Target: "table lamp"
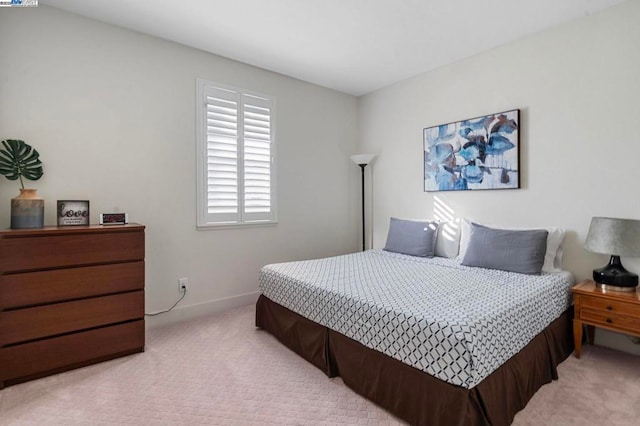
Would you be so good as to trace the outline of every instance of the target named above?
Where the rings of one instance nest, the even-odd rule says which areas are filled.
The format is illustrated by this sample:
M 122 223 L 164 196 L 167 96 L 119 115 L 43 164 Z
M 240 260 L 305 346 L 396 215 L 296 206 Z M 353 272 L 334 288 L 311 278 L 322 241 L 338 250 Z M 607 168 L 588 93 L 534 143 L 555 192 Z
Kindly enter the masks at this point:
M 627 256 L 636 257 L 640 256 L 640 221 L 636 220 L 598 217 L 593 217 L 591 223 L 584 247 L 592 252 L 611 255 L 609 264 L 601 268 L 593 270 L 593 278 L 597 285 L 604 290 L 631 292 L 635 291 L 638 284 L 638 275 L 625 269 L 621 263 L 620 256 Z

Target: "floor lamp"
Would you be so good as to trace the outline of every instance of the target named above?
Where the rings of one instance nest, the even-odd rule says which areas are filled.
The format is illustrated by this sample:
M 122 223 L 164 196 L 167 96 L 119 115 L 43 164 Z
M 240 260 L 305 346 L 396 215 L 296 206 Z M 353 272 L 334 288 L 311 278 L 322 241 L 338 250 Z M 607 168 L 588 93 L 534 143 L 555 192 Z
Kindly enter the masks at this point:
M 361 169 L 362 183 L 361 187 L 362 193 L 362 251 L 366 250 L 365 249 L 365 174 L 364 176 L 365 167 L 375 158 L 375 154 L 357 154 L 350 157 L 353 162 L 358 165 Z

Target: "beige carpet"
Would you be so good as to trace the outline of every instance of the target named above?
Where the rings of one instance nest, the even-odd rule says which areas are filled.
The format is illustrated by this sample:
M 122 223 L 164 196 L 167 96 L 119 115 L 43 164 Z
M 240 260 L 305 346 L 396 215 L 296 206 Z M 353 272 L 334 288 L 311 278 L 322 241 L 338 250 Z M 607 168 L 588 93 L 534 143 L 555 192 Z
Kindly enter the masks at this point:
M 254 307 L 248 306 L 201 319 L 152 330 L 147 334 L 147 352 L 6 388 L 0 392 L 0 425 L 101 425 L 124 424 L 130 425 L 201 424 L 316 424 L 375 425 L 402 424 L 396 418 L 346 388 L 339 378 L 329 379 L 320 371 L 282 346 L 271 336 L 253 327 Z M 515 420 L 515 425 L 636 425 L 640 416 L 640 358 L 598 347 L 585 346 L 581 361 L 571 357 L 559 367 L 560 380 L 543 387 Z

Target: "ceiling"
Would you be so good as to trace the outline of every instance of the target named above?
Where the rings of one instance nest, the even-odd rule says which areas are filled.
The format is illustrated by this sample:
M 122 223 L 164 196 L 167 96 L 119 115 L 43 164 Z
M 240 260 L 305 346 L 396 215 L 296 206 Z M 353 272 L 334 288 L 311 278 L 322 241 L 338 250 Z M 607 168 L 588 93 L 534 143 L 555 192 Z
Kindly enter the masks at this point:
M 301 0 L 40 0 L 40 4 L 48 5 L 101 21 L 177 42 L 249 64 L 353 95 L 362 95 L 404 79 L 462 59 L 562 23 L 585 16 L 623 1 L 617 0 Z

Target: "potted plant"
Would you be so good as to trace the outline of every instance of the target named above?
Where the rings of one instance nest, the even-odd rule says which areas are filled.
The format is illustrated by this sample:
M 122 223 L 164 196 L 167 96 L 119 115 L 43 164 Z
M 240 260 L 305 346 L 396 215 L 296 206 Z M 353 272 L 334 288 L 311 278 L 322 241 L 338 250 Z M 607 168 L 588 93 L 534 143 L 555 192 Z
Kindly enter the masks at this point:
M 35 189 L 25 188 L 23 178 L 36 181 L 44 174 L 38 151 L 34 149 L 23 141 L 19 140 L 8 139 L 1 142 L 0 155 L 0 173 L 10 180 L 20 180 L 20 195 L 12 199 L 11 206 L 11 228 L 15 229 L 30 228 L 42 228 L 44 221 L 44 200 L 38 197 Z

